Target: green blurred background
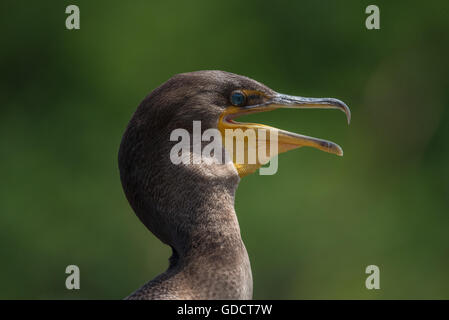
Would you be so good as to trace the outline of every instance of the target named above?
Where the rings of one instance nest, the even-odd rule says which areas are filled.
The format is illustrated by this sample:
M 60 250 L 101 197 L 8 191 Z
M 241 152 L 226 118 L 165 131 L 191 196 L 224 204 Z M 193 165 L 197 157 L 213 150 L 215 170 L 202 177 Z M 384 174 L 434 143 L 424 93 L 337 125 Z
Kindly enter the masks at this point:
M 449 1 L 410 2 L 406 1 L 210 1 L 1 1 L 0 5 L 1 67 L 0 106 L 0 298 L 39 299 L 121 299 L 167 268 L 170 252 L 135 217 L 122 192 L 117 169 L 117 154 L 122 132 L 136 107 L 146 94 L 176 73 L 205 69 L 219 69 L 249 76 L 280 92 L 297 95 L 340 98 L 352 108 L 353 120 L 348 128 L 343 114 L 337 111 L 282 110 L 245 118 L 296 132 L 332 140 L 342 145 L 346 155 L 341 158 L 306 147 L 280 156 L 278 173 L 273 176 L 252 175 L 242 180 L 236 195 L 236 209 L 253 268 L 255 299 L 332 299 L 449 298 L 449 49 Z M 65 267 L 73 263 L 81 268 L 81 290 L 68 291 L 65 287 Z M 65 30 L 65 6 L 77 3 L 81 12 L 81 30 Z M 365 7 L 376 3 L 381 9 L 381 29 L 369 31 L 365 28 Z M 380 266 L 380 290 L 365 289 L 365 266 L 372 264 Z

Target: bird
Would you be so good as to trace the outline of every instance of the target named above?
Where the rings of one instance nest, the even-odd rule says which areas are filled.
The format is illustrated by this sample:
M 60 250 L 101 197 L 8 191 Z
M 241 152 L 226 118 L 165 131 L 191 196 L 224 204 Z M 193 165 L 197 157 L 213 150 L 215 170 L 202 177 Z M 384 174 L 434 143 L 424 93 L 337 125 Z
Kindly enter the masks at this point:
M 217 70 L 205 70 L 177 74 L 148 94 L 136 109 L 123 134 L 118 153 L 118 164 L 122 188 L 131 207 L 142 223 L 163 243 L 172 248 L 168 269 L 125 298 L 131 300 L 212 300 L 221 299 L 242 300 L 253 299 L 253 281 L 250 260 L 241 236 L 241 232 L 234 206 L 235 193 L 241 179 L 254 172 L 263 165 L 262 161 L 250 162 L 246 160 L 238 162 L 224 142 L 226 130 L 237 130 L 264 129 L 268 133 L 276 134 L 278 147 L 273 156 L 299 147 L 311 147 L 341 156 L 343 152 L 340 146 L 332 142 L 307 136 L 260 124 L 237 122 L 236 118 L 243 115 L 285 108 L 313 108 L 338 109 L 344 112 L 349 123 L 351 115 L 349 107 L 343 101 L 333 98 L 308 98 L 278 93 L 265 85 L 248 77 Z M 178 141 L 170 138 L 175 129 L 183 129 L 192 139 L 195 133 L 193 126 L 194 121 L 201 122 L 201 134 L 211 129 L 222 135 L 219 147 L 223 153 L 221 161 L 190 161 L 178 163 L 171 161 L 170 154 Z M 186 157 L 191 160 L 199 157 L 198 150 L 186 148 Z M 206 145 L 208 141 L 199 141 L 200 152 Z M 189 143 L 193 146 L 193 138 Z

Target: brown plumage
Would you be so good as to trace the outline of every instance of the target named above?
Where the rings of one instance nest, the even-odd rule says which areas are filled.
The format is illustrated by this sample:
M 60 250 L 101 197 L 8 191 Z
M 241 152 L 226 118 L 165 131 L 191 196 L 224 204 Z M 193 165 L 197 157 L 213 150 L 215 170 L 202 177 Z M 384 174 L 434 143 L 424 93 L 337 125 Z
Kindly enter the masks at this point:
M 120 174 L 125 193 L 132 207 L 144 225 L 163 242 L 172 247 L 173 252 L 168 270 L 145 285 L 127 298 L 132 299 L 246 299 L 252 298 L 252 278 L 250 264 L 245 247 L 241 239 L 239 226 L 234 208 L 234 195 L 240 179 L 232 164 L 200 165 L 173 165 L 169 158 L 170 150 L 174 144 L 169 138 L 173 129 L 183 128 L 192 133 L 192 120 L 201 120 L 201 129 L 216 128 L 219 115 L 229 104 L 229 96 L 232 91 L 242 87 L 270 91 L 270 89 L 251 79 L 219 71 L 202 71 L 185 74 L 176 75 L 146 97 L 134 114 L 123 137 L 119 153 L 119 162 Z
M 252 274 L 247 252 L 241 238 L 239 225 L 234 208 L 234 196 L 241 177 L 231 161 L 221 164 L 173 164 L 169 159 L 170 150 L 176 142 L 170 141 L 170 133 L 177 128 L 186 129 L 192 136 L 192 121 L 201 120 L 201 130 L 216 128 L 221 114 L 231 103 L 229 97 L 234 90 L 246 89 L 259 92 L 261 97 L 270 97 L 277 93 L 260 83 L 245 77 L 221 71 L 199 71 L 174 76 L 147 96 L 136 110 L 123 136 L 119 152 L 119 165 L 121 181 L 127 198 L 133 209 L 144 225 L 164 243 L 170 246 L 173 252 L 168 270 L 146 284 L 128 297 L 130 299 L 252 299 Z M 325 145 L 331 152 L 334 145 Z

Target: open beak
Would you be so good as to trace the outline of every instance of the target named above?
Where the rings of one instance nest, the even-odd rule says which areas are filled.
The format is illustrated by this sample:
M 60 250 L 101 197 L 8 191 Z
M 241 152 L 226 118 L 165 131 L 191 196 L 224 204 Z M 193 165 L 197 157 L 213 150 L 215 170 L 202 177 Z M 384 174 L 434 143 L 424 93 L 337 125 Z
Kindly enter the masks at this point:
M 349 125 L 351 117 L 350 108 L 343 102 L 337 99 L 331 98 L 309 98 L 279 94 L 275 94 L 267 99 L 261 104 L 243 107 L 228 107 L 221 115 L 218 126 L 225 141 L 226 130 L 232 129 L 233 130 L 240 129 L 244 132 L 249 129 L 253 129 L 256 133 L 257 139 L 259 139 L 259 133 L 262 128 L 267 132 L 266 146 L 270 146 L 270 134 L 275 134 L 277 138 L 277 151 L 269 157 L 294 149 L 306 146 L 314 148 L 341 156 L 343 155 L 343 151 L 340 146 L 333 142 L 303 135 L 260 124 L 252 123 L 242 123 L 234 121 L 235 118 L 244 115 L 254 113 L 270 111 L 282 108 L 302 108 L 307 109 L 311 108 L 320 109 L 339 109 L 345 113 Z M 250 163 L 246 157 L 244 163 L 238 163 L 235 158 L 235 146 L 238 142 L 239 137 L 235 136 L 237 140 L 230 151 L 227 146 L 229 144 L 225 142 L 225 147 L 233 156 L 233 161 L 241 177 L 245 176 L 253 172 L 266 162 L 256 158 L 256 163 Z M 261 146 L 255 145 L 256 150 L 251 150 L 250 146 L 246 147 L 246 152 L 254 151 L 259 154 L 257 149 Z

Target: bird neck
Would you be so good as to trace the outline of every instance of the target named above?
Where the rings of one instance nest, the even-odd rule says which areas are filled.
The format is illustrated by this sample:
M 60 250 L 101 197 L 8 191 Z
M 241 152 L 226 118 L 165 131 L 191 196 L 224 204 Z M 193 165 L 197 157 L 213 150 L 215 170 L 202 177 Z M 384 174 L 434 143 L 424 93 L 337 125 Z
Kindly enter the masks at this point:
M 232 162 L 222 163 L 209 162 L 198 164 L 183 164 L 175 165 L 167 160 L 172 148 L 171 144 L 161 143 L 162 139 L 155 139 L 155 135 L 143 133 L 141 128 L 134 124 L 129 126 L 124 136 L 119 154 L 119 164 L 122 183 L 128 200 L 139 218 L 150 231 L 164 243 L 172 247 L 173 253 L 168 270 L 145 285 L 128 298 L 133 299 L 250 299 L 252 295 L 252 275 L 248 256 L 240 234 L 240 229 L 234 207 L 234 195 L 240 179 Z M 151 140 L 138 143 L 129 143 L 141 137 Z M 163 130 L 168 130 L 160 136 L 170 137 L 168 128 Z
M 202 206 L 197 206 L 194 212 L 188 211 L 193 225 L 198 221 L 198 225 L 189 227 L 179 232 L 172 246 L 173 250 L 173 255 L 170 260 L 170 266 L 167 272 L 171 279 L 176 281 L 178 286 L 187 288 L 189 298 L 196 299 L 252 299 L 252 277 L 250 264 L 247 252 L 241 237 L 239 224 L 234 208 L 234 195 L 224 191 L 211 188 L 207 197 L 210 201 L 202 201 Z

